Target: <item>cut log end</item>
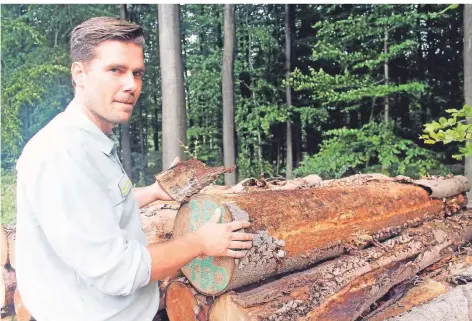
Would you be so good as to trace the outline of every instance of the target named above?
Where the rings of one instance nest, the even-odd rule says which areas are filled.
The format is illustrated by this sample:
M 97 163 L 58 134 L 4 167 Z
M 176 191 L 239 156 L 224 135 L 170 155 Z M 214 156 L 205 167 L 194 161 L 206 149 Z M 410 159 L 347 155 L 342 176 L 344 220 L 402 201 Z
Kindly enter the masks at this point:
M 235 268 L 235 259 L 227 257 L 198 257 L 182 268 L 182 272 L 192 284 L 201 292 L 208 295 L 216 295 L 224 291 L 227 287 L 232 277 L 233 272 Z M 173 237 L 178 238 L 197 230 L 214 215 L 217 208 L 223 213 L 220 222 L 225 223 L 233 221 L 233 216 L 227 207 L 216 200 L 206 195 L 199 195 L 183 205 L 178 212 L 174 226 Z
M 237 304 L 232 300 L 231 293 L 222 295 L 218 298 L 212 306 L 210 310 L 209 317 L 209 321 L 251 321 L 250 313 L 244 310 Z
M 167 287 L 166 294 L 166 305 L 167 315 L 170 321 L 178 321 L 182 320 L 195 321 L 208 321 L 208 315 L 209 305 L 206 301 L 206 298 L 200 295 L 190 286 L 181 281 L 175 280 Z

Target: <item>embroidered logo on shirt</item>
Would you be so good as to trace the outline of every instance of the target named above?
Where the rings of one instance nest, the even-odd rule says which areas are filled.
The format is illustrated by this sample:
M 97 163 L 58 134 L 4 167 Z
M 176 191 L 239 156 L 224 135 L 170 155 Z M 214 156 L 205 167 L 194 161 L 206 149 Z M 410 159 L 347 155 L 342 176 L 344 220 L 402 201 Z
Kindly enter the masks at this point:
M 122 195 L 124 198 L 130 192 L 132 185 L 132 183 L 126 174 L 123 174 L 123 175 L 118 184 Z

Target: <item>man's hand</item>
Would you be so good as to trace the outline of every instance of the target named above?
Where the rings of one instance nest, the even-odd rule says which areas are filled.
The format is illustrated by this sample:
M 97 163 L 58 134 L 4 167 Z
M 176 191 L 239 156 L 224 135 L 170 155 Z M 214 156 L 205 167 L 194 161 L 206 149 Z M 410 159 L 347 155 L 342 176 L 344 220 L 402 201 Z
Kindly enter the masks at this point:
M 218 208 L 215 213 L 208 222 L 195 232 L 198 241 L 201 247 L 201 256 L 226 256 L 236 258 L 241 258 L 245 256 L 246 251 L 235 251 L 238 249 L 248 249 L 252 247 L 253 235 L 242 232 L 236 232 L 234 231 L 249 227 L 250 223 L 246 221 L 236 221 L 228 223 L 218 223 L 221 217 L 221 212 Z
M 174 199 L 168 194 L 164 191 L 156 180 L 153 184 L 145 187 L 134 188 L 133 191 L 138 204 L 138 207 L 141 208 L 153 202 L 158 200 L 167 201 L 173 201 Z M 180 162 L 180 158 L 176 157 L 173 161 L 169 167 L 170 168 L 174 166 Z

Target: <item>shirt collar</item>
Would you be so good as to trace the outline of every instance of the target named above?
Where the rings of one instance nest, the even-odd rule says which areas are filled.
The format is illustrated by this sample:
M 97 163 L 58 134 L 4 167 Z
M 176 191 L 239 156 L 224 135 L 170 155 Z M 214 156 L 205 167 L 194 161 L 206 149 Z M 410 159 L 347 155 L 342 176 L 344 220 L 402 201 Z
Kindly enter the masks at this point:
M 103 152 L 108 155 L 110 155 L 112 151 L 116 146 L 118 142 L 117 138 L 112 132 L 108 135 L 102 132 L 85 114 L 81 109 L 77 102 L 71 101 L 65 110 L 64 114 L 72 123 L 74 125 L 90 134 Z

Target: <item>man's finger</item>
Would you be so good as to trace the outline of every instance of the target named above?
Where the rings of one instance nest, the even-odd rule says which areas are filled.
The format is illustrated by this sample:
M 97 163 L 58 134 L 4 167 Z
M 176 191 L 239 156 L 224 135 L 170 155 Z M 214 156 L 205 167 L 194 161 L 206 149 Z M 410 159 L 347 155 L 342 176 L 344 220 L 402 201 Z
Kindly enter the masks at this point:
M 246 255 L 247 251 L 241 251 L 227 250 L 226 252 L 226 256 L 236 258 L 242 258 Z
M 231 241 L 230 246 L 231 249 L 250 249 L 252 246 L 252 242 L 248 241 Z
M 245 233 L 241 232 L 233 232 L 231 236 L 232 241 L 233 240 L 240 241 L 251 241 L 254 239 L 254 235 L 252 234 Z
M 237 230 L 242 228 L 246 228 L 250 226 L 251 224 L 249 222 L 245 221 L 234 221 L 230 223 L 227 224 L 230 224 L 231 228 L 232 231 Z

